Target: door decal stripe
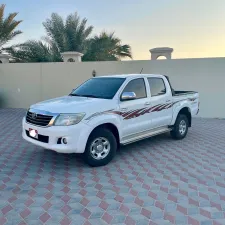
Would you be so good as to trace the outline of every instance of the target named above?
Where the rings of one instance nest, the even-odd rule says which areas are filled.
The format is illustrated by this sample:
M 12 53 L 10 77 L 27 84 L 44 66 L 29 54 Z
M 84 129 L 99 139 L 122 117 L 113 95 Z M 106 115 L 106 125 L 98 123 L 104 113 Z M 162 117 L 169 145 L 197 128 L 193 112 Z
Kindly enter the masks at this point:
M 124 120 L 126 120 L 139 117 L 140 116 L 147 114 L 145 113 L 158 112 L 167 109 L 171 108 L 174 105 L 179 102 L 186 100 L 192 101 L 192 102 L 196 100 L 198 98 L 187 98 L 189 99 L 184 99 L 176 101 L 176 102 L 164 104 L 158 104 L 152 107 L 148 107 L 142 108 L 141 109 L 131 110 L 127 112 L 116 111 L 113 109 L 105 111 L 92 114 L 92 115 L 85 119 L 85 120 L 89 120 L 97 116 L 105 114 L 115 114 L 123 117 Z

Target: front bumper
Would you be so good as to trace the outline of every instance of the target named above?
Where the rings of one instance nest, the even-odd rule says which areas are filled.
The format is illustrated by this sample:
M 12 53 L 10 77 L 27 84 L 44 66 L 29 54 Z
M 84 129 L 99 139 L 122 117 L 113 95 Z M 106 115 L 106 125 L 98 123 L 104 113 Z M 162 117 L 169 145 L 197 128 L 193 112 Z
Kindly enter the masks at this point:
M 38 146 L 55 151 L 61 153 L 83 153 L 85 150 L 87 140 L 91 131 L 91 127 L 88 125 L 84 123 L 80 122 L 79 124 L 70 126 L 59 126 L 41 127 L 30 124 L 29 125 L 26 121 L 24 117 L 22 123 L 23 130 L 22 133 L 22 137 L 27 141 L 32 143 Z M 38 134 L 46 136 L 50 137 L 49 138 L 48 143 L 45 143 L 27 136 L 26 131 L 26 130 L 29 131 L 29 129 L 34 129 L 38 131 Z M 67 140 L 67 144 L 57 144 L 59 138 L 66 138 Z

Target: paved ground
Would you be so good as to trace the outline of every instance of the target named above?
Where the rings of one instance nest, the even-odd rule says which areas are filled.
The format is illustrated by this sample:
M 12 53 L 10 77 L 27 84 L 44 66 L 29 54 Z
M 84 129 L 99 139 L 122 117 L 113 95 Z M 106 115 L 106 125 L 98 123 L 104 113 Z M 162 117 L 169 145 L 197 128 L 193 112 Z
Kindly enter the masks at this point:
M 84 164 L 80 156 L 74 154 L 70 155 L 60 154 L 37 147 L 22 140 L 21 135 L 21 119 L 25 112 L 17 109 L 1 109 L 0 114 L 0 225 L 7 224 L 21 225 L 26 224 L 72 224 L 76 225 L 83 224 L 125 224 L 129 225 L 136 224 L 142 225 L 147 224 L 194 224 L 214 225 L 225 224 L 225 120 L 203 119 L 195 119 L 193 127 L 189 132 L 187 138 L 181 141 L 174 141 L 167 135 L 146 140 L 121 148 L 113 162 L 102 168 L 91 168 Z

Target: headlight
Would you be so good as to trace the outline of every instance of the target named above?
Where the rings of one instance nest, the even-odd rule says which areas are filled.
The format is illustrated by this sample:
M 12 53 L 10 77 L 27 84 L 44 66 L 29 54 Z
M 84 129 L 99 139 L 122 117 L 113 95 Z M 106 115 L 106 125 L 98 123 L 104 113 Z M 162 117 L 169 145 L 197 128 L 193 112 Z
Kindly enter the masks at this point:
M 60 114 L 56 119 L 54 123 L 55 126 L 68 126 L 72 125 L 77 124 L 82 120 L 85 115 L 85 113 L 79 113 L 77 114 Z

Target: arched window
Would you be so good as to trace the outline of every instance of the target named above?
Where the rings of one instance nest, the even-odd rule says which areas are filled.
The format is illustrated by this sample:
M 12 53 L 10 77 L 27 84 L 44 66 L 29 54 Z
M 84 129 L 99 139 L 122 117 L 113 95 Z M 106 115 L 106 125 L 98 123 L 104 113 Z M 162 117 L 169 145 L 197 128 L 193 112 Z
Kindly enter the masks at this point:
M 162 60 L 167 59 L 166 56 L 161 55 L 157 57 L 157 60 Z
M 74 62 L 76 61 L 72 58 L 69 58 L 67 62 Z

